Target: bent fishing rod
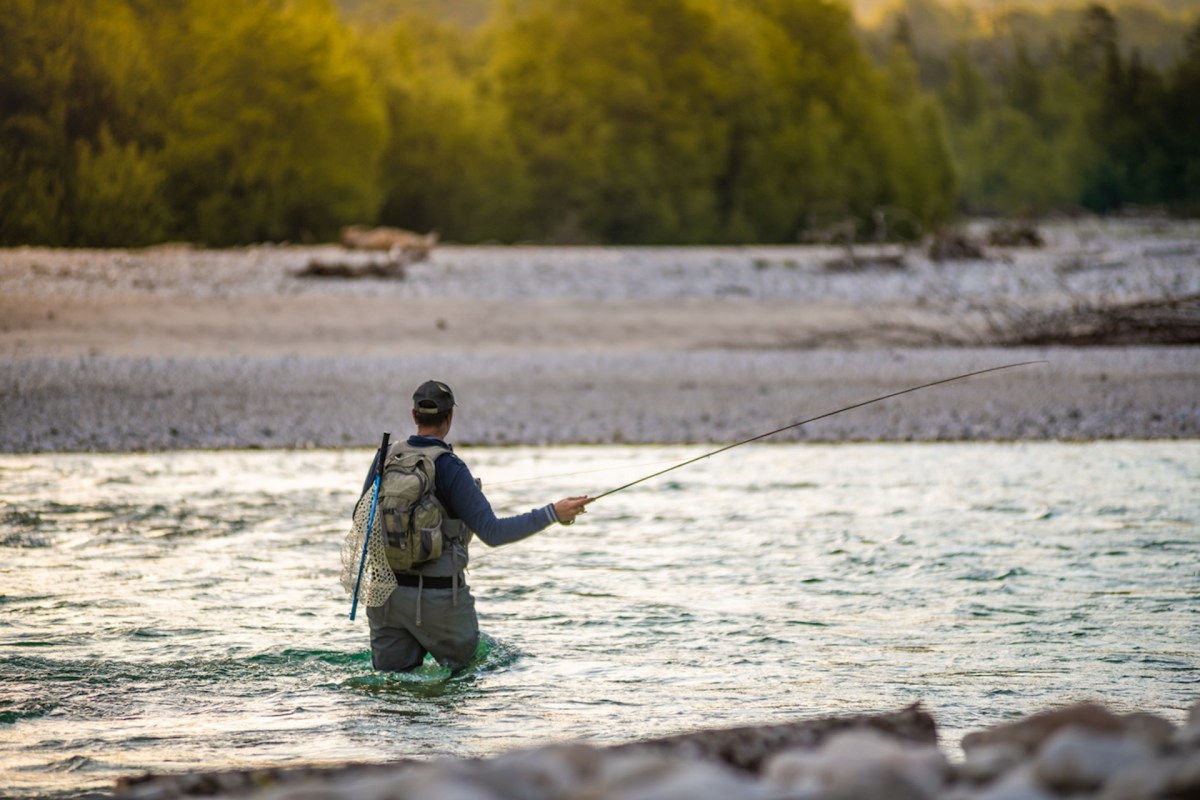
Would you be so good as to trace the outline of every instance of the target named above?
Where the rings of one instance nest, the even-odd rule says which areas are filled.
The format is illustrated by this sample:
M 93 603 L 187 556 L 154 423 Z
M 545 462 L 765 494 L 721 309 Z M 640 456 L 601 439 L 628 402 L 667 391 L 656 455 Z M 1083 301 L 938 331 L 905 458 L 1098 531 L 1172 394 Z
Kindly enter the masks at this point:
M 902 395 L 941 385 L 963 380 L 993 372 L 1044 363 L 1048 363 L 1044 359 L 1010 364 L 974 371 L 908 388 L 848 406 L 781 427 L 776 429 L 720 448 L 635 480 L 590 498 L 589 503 L 632 487 L 649 480 L 727 451 L 810 423 Z

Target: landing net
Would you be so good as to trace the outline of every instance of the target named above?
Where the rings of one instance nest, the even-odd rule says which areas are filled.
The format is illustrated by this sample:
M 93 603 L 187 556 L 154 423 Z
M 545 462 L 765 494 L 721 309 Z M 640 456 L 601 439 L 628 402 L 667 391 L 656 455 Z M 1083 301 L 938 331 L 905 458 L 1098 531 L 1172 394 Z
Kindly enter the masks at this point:
M 375 607 L 383 605 L 397 584 L 394 574 L 387 562 L 384 546 L 380 515 L 376 514 L 367 549 L 358 596 L 358 600 L 366 606 Z M 340 583 L 348 594 L 352 594 L 359 575 L 359 563 L 371 510 L 373 491 L 369 490 L 360 500 L 355 509 L 352 527 L 341 547 L 340 555 L 342 568 L 340 576 Z

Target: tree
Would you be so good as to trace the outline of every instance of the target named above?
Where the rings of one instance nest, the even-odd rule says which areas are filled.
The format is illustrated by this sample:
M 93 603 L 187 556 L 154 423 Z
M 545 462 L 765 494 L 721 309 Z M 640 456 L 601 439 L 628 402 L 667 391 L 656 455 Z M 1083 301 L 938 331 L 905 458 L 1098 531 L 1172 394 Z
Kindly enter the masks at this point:
M 0 112 L 0 209 L 0 244 L 59 243 L 62 206 L 66 194 L 71 152 L 66 124 L 73 57 L 63 36 L 70 8 L 56 4 L 46 8 L 34 0 L 13 0 L 0 19 Z
M 172 71 L 182 79 L 172 108 L 163 156 L 168 192 L 182 236 L 214 245 L 300 238 L 321 240 L 334 236 L 341 225 L 375 219 L 380 198 L 378 169 L 387 129 L 381 98 L 371 84 L 369 74 L 331 6 L 324 0 L 297 0 L 282 5 L 266 0 L 194 0 L 186 8 L 184 23 L 187 34 L 176 57 L 183 66 Z
M 507 109 L 517 147 L 529 166 L 539 236 L 592 238 L 604 241 L 702 241 L 719 236 L 714 190 L 728 127 L 718 111 L 729 87 L 717 58 L 720 20 L 712 3 L 700 0 L 572 0 L 565 2 L 534 0 L 520 9 L 510 3 L 498 21 L 497 46 L 488 77 Z
M 1166 200 L 1179 211 L 1195 214 L 1200 213 L 1200 117 L 1195 113 L 1200 104 L 1200 21 L 1196 21 L 1186 37 L 1184 57 L 1168 73 L 1163 107 L 1164 127 L 1170 137 L 1170 161 L 1168 170 L 1173 179 L 1166 187 Z
M 382 160 L 384 198 L 379 218 L 384 223 L 417 230 L 438 229 L 444 238 L 461 241 L 512 240 L 530 235 L 522 226 L 529 221 L 530 190 L 524 164 L 511 137 L 504 107 L 482 82 L 479 52 L 486 50 L 484 38 L 418 15 L 409 15 L 379 35 L 365 34 L 377 84 L 383 87 L 391 134 Z
M 92 190 L 78 184 L 79 153 L 91 153 L 93 148 L 116 147 L 121 153 L 124 142 L 137 140 L 141 133 L 139 114 L 146 104 L 141 102 L 154 82 L 154 71 L 146 68 L 147 49 L 140 24 L 124 0 L 67 0 L 50 4 L 11 0 L 0 21 L 0 115 L 0 209 L 0 243 L 89 244 L 94 242 L 79 226 L 79 192 Z M 150 76 L 142 81 L 132 81 L 134 73 Z M 108 223 L 93 218 L 98 227 Z

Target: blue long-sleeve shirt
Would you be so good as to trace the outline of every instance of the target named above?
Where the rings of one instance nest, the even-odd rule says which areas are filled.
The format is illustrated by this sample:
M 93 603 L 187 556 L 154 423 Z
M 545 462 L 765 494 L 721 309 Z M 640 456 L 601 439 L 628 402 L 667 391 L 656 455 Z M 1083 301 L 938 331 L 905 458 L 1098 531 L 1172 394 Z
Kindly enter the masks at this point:
M 441 455 L 435 460 L 435 493 L 450 518 L 462 520 L 487 546 L 495 547 L 518 541 L 542 530 L 558 520 L 553 504 L 532 510 L 526 513 L 504 518 L 498 517 L 467 466 L 455 453 L 449 452 Z M 452 446 L 440 439 L 433 437 L 413 435 L 406 441 L 410 446 L 419 447 L 440 446 L 452 450 Z M 372 486 L 376 467 L 381 454 L 377 450 L 363 488 L 364 493 Z

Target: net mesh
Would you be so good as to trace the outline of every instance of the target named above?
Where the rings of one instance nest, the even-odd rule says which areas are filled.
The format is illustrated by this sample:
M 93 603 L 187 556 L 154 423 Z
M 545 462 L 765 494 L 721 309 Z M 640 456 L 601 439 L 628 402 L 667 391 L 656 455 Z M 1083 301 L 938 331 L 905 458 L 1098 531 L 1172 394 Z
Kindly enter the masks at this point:
M 383 605 L 397 584 L 394 574 L 387 562 L 380 516 L 376 514 L 369 539 L 358 598 L 365 606 L 374 607 Z M 346 592 L 352 594 L 359 575 L 359 563 L 372 505 L 373 491 L 368 491 L 356 506 L 352 527 L 341 547 L 341 569 L 340 582 Z

